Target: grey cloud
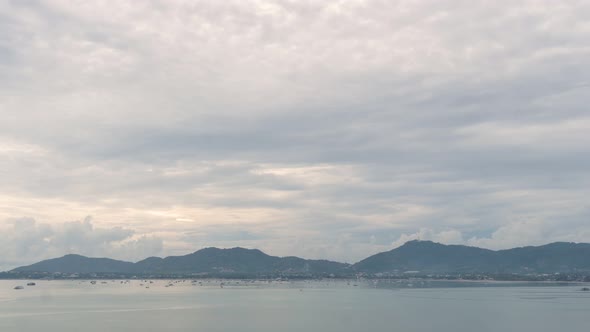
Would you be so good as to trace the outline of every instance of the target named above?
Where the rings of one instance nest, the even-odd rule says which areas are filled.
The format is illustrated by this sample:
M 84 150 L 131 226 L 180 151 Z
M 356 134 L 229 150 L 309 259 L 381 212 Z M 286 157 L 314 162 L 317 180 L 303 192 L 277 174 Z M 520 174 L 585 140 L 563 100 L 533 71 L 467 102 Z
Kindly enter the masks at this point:
M 353 260 L 416 236 L 497 247 L 510 245 L 508 230 L 521 232 L 530 217 L 587 235 L 587 210 L 590 118 L 587 113 L 590 78 L 588 30 L 590 7 L 586 1 L 559 3 L 518 1 L 509 5 L 478 1 L 408 1 L 345 3 L 267 1 L 264 6 L 246 1 L 155 2 L 103 5 L 44 1 L 27 3 L 11 2 L 0 6 L 0 58 L 0 86 L 6 87 L 0 98 L 0 168 L 5 175 L 0 187 L 0 197 L 18 197 L 23 201 L 45 200 L 46 204 L 78 204 L 103 221 L 100 213 L 134 223 L 135 237 L 173 227 L 165 236 L 163 252 L 194 251 L 194 246 L 236 243 L 233 239 L 281 253 Z M 80 222 L 68 225 L 70 234 L 59 235 L 65 247 L 77 248 L 84 237 L 99 248 L 107 239 L 131 236 L 126 228 L 97 231 Z M 569 238 L 559 227 L 547 226 L 545 232 L 530 235 L 531 242 Z M 7 211 L 2 216 L 20 217 L 26 203 L 9 203 L 17 212 Z M 225 220 L 237 215 L 243 224 L 229 228 Z M 146 238 L 141 245 L 156 250 L 160 242 Z M 217 211 L 215 216 L 199 216 L 201 209 Z M 172 232 L 191 232 L 199 237 L 182 237 Z M 49 210 L 45 212 L 51 220 L 61 220 Z M 175 218 L 197 220 L 182 225 Z
M 163 240 L 155 236 L 147 236 L 133 237 L 134 231 L 130 229 L 115 227 L 110 228 L 94 227 L 90 216 L 81 221 L 66 222 L 59 224 L 40 223 L 31 218 L 19 218 L 6 221 L 8 226 L 1 229 L 3 240 L 0 245 L 3 255 L 0 261 L 0 270 L 9 269 L 22 265 L 31 264 L 43 259 L 54 258 L 69 253 L 73 253 L 96 257 L 111 257 L 129 260 L 138 260 L 153 255 L 161 254 L 163 247 Z

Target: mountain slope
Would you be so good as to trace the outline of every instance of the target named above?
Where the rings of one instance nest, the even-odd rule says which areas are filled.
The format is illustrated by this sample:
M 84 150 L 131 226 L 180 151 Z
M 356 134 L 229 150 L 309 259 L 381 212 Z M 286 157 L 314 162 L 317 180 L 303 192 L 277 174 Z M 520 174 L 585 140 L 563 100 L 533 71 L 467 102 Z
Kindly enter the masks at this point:
M 575 243 L 558 242 L 536 247 L 531 246 L 497 251 L 502 258 L 500 267 L 508 271 L 521 272 L 533 271 L 547 273 L 564 272 L 590 272 L 590 244 L 584 243 Z
M 459 245 L 445 245 L 427 241 L 420 241 L 415 240 L 407 243 L 398 248 L 371 256 L 353 265 L 352 268 L 358 271 L 370 273 L 400 273 L 406 271 L 419 271 L 425 273 L 458 273 L 471 272 L 494 273 L 521 273 L 590 272 L 590 244 L 562 243 L 556 243 L 535 247 L 527 247 L 496 251 Z
M 495 265 L 495 252 L 490 250 L 473 247 L 462 246 L 458 245 L 445 245 L 428 241 L 410 241 L 400 247 L 387 252 L 383 252 L 369 257 L 353 265 L 354 270 L 374 273 L 383 272 L 425 271 L 434 272 L 445 271 L 462 272 L 476 270 L 488 270 L 491 265 Z
M 248 274 L 259 273 L 338 273 L 347 268 L 348 264 L 319 260 L 308 260 L 296 257 L 278 257 L 268 255 L 257 249 L 245 249 L 240 247 L 228 249 L 206 248 L 185 256 L 171 256 L 159 260 L 152 258 L 136 263 L 136 270 L 141 272 L 164 273 L 244 273 Z
M 83 256 L 70 254 L 59 258 L 46 260 L 27 266 L 20 267 L 12 270 L 16 272 L 49 272 L 53 273 L 57 272 L 66 273 L 124 273 L 132 271 L 134 264 L 129 262 L 120 261 L 106 258 L 90 258 Z
M 267 272 L 272 264 L 281 258 L 267 255 L 259 250 L 253 249 L 234 248 L 230 249 L 206 248 L 193 253 L 182 256 L 171 256 L 157 261 L 153 258 L 150 262 L 142 261 L 136 263 L 138 270 L 145 272 L 172 273 L 202 273 L 221 272 L 232 273 L 237 272 L 248 273 Z
M 398 248 L 371 256 L 353 265 L 323 260 L 308 260 L 296 257 L 278 257 L 268 255 L 257 249 L 234 248 L 228 249 L 206 248 L 184 256 L 172 256 L 164 258 L 153 257 L 134 263 L 119 261 L 106 258 L 92 258 L 76 255 L 69 255 L 59 258 L 47 260 L 31 265 L 18 268 L 13 272 L 112 273 L 154 274 L 163 275 L 196 273 L 218 275 L 295 274 L 299 275 L 352 274 L 356 272 L 373 273 L 403 273 L 409 271 L 417 271 L 424 273 L 518 273 L 516 274 L 571 272 L 590 273 L 590 244 L 565 243 L 561 242 L 535 247 L 526 247 L 495 251 L 486 249 L 457 245 L 445 245 L 428 241 L 410 241 Z
M 228 249 L 206 248 L 193 253 L 182 256 L 172 256 L 164 258 L 151 257 L 136 263 L 125 262 L 102 258 L 92 258 L 76 255 L 69 255 L 59 258 L 42 261 L 38 263 L 14 269 L 13 272 L 47 272 L 78 273 L 127 273 L 150 274 L 173 274 L 192 273 L 215 274 L 318 274 L 341 273 L 349 268 L 349 264 L 320 260 L 308 260 L 296 257 L 277 257 L 268 255 L 257 249 L 234 248 Z

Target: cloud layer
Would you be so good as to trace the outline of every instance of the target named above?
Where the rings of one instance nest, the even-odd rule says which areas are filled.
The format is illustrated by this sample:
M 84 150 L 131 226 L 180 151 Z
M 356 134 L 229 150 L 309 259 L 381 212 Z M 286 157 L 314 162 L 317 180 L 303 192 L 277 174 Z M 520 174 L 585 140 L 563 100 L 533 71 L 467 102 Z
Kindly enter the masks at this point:
M 22 218 L 9 220 L 1 232 L 5 235 L 0 245 L 0 249 L 3 253 L 3 258 L 0 262 L 0 270 L 7 269 L 23 262 L 53 258 L 69 253 L 81 254 L 93 257 L 112 257 L 125 260 L 135 261 L 162 253 L 163 242 L 161 238 L 150 236 L 136 236 L 133 230 L 119 227 L 107 228 L 95 228 L 90 217 L 86 217 L 83 221 L 76 221 L 54 224 L 39 223 L 33 218 Z
M 135 259 L 144 249 L 151 254 L 184 254 L 206 246 L 256 246 L 273 254 L 329 258 L 352 262 L 415 237 L 499 248 L 561 240 L 590 242 L 590 116 L 587 110 L 590 99 L 590 6 L 587 1 L 554 2 L 518 1 L 507 4 L 479 1 L 156 1 L 76 2 L 52 0 L 44 1 L 10 1 L 0 4 L 0 224 L 7 252 L 5 266 L 34 262 L 50 236 L 52 256 L 72 250 Z M 66 222 L 83 219 L 92 214 L 93 222 Z M 129 244 L 130 255 L 121 252 Z

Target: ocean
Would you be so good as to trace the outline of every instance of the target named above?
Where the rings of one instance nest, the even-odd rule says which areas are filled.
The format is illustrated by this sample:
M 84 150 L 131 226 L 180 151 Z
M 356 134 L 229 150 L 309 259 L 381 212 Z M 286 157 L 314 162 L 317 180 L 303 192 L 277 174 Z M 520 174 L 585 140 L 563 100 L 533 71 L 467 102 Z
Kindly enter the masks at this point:
M 433 282 L 415 281 L 394 282 L 352 281 L 223 281 L 219 280 L 175 281 L 164 280 L 144 281 L 97 280 L 94 285 L 89 281 L 34 281 L 36 286 L 26 286 L 27 280 L 0 280 L 0 331 L 4 332 L 123 331 L 322 331 L 401 331 L 469 332 L 474 331 L 587 331 L 590 327 L 590 292 L 581 291 L 582 285 L 569 285 L 514 283 Z M 25 286 L 22 290 L 13 290 L 16 285 Z

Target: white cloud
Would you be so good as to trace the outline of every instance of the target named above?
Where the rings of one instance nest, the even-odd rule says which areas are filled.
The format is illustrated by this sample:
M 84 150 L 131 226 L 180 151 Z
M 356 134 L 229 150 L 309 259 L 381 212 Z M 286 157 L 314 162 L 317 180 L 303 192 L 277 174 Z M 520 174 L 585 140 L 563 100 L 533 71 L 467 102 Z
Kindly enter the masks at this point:
M 555 2 L 517 1 L 509 5 L 485 1 L 352 1 L 333 3 L 322 1 L 154 1 L 78 2 L 50 0 L 30 2 L 0 2 L 0 220 L 30 217 L 43 222 L 29 226 L 32 238 L 11 237 L 13 246 L 31 258 L 74 250 L 121 256 L 126 247 L 140 255 L 142 251 L 182 254 L 210 245 L 245 245 L 262 248 L 271 253 L 353 261 L 407 239 L 422 237 L 445 242 L 473 243 L 493 247 L 571 239 L 589 242 L 587 221 L 590 172 L 588 117 L 590 4 L 586 1 Z M 535 225 L 555 225 L 536 232 L 521 225 L 535 219 Z M 96 216 L 95 222 L 63 223 L 86 215 Z M 50 252 L 40 250 L 47 238 L 55 241 Z M 0 230 L 14 232 L 12 223 L 0 221 Z
M 13 268 L 22 265 L 31 264 L 43 259 L 54 258 L 69 253 L 74 253 L 94 257 L 109 257 L 126 260 L 139 260 L 152 255 L 161 254 L 163 247 L 162 239 L 155 236 L 134 236 L 134 230 L 119 227 L 107 228 L 95 228 L 89 216 L 82 221 L 76 221 L 53 224 L 39 223 L 33 218 L 23 218 L 8 220 L 6 225 L 1 230 L 4 239 L 0 244 L 0 250 L 4 253 L 0 262 L 0 270 Z
M 437 232 L 431 229 L 425 228 L 421 228 L 418 232 L 410 234 L 403 234 L 396 240 L 392 244 L 392 248 L 398 247 L 409 241 L 415 240 L 430 241 L 447 244 L 464 244 L 463 236 L 461 232 L 456 230 L 446 230 Z

